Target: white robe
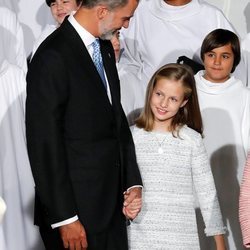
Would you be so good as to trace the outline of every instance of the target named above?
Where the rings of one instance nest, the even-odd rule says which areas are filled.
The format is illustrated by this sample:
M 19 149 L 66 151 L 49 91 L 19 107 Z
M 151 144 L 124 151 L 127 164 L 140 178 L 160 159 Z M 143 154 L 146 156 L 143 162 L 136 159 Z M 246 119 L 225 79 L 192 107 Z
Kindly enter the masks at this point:
M 9 61 L 11 63 L 18 66 L 19 67 L 26 73 L 27 72 L 27 68 L 26 53 L 24 47 L 23 32 L 22 28 L 17 19 L 16 14 L 7 8 L 3 7 L 0 6 L 0 28 L 1 40 L 3 41 L 4 45 L 4 50 L 0 45 L 0 63 L 5 59 Z
M 250 78 L 249 80 L 250 76 L 250 34 L 249 32 L 243 40 L 241 44 L 242 54 L 242 58 L 244 62 L 244 64 L 246 68 L 247 76 L 247 81 L 249 89 L 250 87 Z
M 158 0 L 148 1 L 142 0 L 137 9 L 134 16 L 131 20 L 128 29 L 121 30 L 121 46 L 124 50 L 119 63 L 121 70 L 120 74 L 121 84 L 121 101 L 127 116 L 134 110 L 143 106 L 146 87 L 153 73 L 161 66 L 167 63 L 175 63 L 179 56 L 183 55 L 200 61 L 199 56 L 201 44 L 205 36 L 211 31 L 217 28 L 223 28 L 233 30 L 231 25 L 220 10 L 213 6 L 200 0 L 193 0 L 187 5 L 176 7 L 167 4 L 162 0 Z
M 209 157 L 216 185 L 224 222 L 229 230 L 229 234 L 226 239 L 229 243 L 229 249 L 235 249 L 239 250 L 243 249 L 242 239 L 238 217 L 238 208 L 239 186 L 241 182 L 245 162 L 250 140 L 250 90 L 243 86 L 242 82 L 232 76 L 230 79 L 223 83 L 212 83 L 203 78 L 204 71 L 199 71 L 195 77 L 200 107 L 202 115 L 204 128 L 204 141 Z M 207 239 L 204 242 L 204 249 L 213 249 L 210 244 L 212 240 Z
M 6 246 L 2 250 L 35 250 L 44 249 L 37 227 L 33 224 L 34 196 L 34 183 L 28 158 L 26 145 L 25 130 L 25 123 L 24 110 L 26 94 L 26 85 L 25 76 L 22 70 L 16 66 L 4 61 L 0 66 L 0 140 L 1 144 L 0 151 L 0 195 L 6 203 L 7 209 L 2 223 L 2 229 L 0 229 L 0 239 L 2 230 Z
M 56 30 L 57 26 L 58 25 L 51 24 L 47 24 L 45 28 L 40 35 L 36 41 L 35 41 L 32 52 L 32 57 L 33 57 L 36 51 L 43 41 L 52 33 Z

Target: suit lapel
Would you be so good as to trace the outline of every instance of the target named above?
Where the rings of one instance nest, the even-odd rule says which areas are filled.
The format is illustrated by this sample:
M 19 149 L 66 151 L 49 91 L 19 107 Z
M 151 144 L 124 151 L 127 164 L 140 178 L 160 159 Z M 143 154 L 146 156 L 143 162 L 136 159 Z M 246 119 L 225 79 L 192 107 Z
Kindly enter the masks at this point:
M 112 104 L 115 115 L 115 118 L 117 122 L 117 126 L 118 132 L 119 133 L 121 121 L 121 113 L 120 94 L 120 90 L 119 79 L 115 62 L 115 58 L 114 51 L 112 45 L 110 41 L 104 41 L 100 41 L 102 55 L 103 59 L 103 62 L 105 70 L 108 80 L 110 88 L 110 90 L 112 98 Z
M 106 41 L 100 40 L 101 50 L 104 68 L 105 68 L 105 72 L 107 77 L 110 89 L 112 99 L 112 103 L 117 104 L 117 101 L 118 103 L 120 98 L 119 81 L 118 83 L 119 80 L 116 67 L 115 61 L 115 57 L 112 45 L 111 45 L 110 41 Z
M 65 40 L 67 41 L 71 56 L 75 58 L 75 59 L 83 69 L 84 74 L 88 74 L 88 75 L 91 80 L 91 84 L 97 85 L 95 87 L 99 94 L 101 94 L 106 101 L 106 105 L 107 105 L 113 109 L 117 123 L 120 124 L 120 90 L 119 79 L 115 62 L 115 57 L 112 45 L 110 41 L 100 41 L 101 50 L 103 61 L 104 66 L 110 89 L 112 101 L 112 106 L 109 100 L 106 90 L 104 86 L 97 70 L 90 56 L 88 51 L 77 32 L 69 22 L 66 19 L 60 27 Z
M 81 38 L 78 34 L 74 28 L 69 22 L 67 19 L 66 21 L 64 21 L 60 28 L 61 29 L 66 41 L 68 41 L 69 47 L 72 52 L 72 56 L 75 57 L 76 60 L 83 69 L 84 74 L 88 74 L 90 79 L 92 80 L 92 84 L 96 84 L 96 88 L 101 92 L 106 95 L 108 103 L 109 102 L 110 103 L 108 99 L 106 91 L 98 72 L 88 51 Z

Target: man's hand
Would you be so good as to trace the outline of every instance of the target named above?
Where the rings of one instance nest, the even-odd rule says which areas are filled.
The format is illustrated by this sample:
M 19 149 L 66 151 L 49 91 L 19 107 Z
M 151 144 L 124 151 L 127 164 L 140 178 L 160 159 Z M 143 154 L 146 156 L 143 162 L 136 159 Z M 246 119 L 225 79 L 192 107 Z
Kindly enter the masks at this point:
M 133 219 L 132 220 L 137 216 L 141 209 L 142 205 L 142 197 L 141 199 L 142 193 L 142 189 L 139 187 L 134 187 L 136 188 L 132 188 L 128 191 L 124 192 L 124 196 L 123 211 L 124 215 L 129 219 Z
M 72 250 L 83 250 L 87 249 L 87 241 L 86 234 L 85 230 L 83 226 L 80 222 L 79 220 L 75 221 L 75 222 L 59 227 L 59 230 L 61 237 L 62 238 L 64 247 L 69 249 Z

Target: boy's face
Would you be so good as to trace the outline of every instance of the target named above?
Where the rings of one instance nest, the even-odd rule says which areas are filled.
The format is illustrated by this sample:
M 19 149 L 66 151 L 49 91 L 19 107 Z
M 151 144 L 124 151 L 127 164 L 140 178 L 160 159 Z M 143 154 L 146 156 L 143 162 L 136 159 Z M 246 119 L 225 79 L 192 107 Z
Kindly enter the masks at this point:
M 51 12 L 54 18 L 59 25 L 61 24 L 66 16 L 71 14 L 72 11 L 76 11 L 79 7 L 80 6 L 77 6 L 76 0 L 54 0 L 56 1 L 52 2 L 50 6 Z
M 204 54 L 204 61 L 205 73 L 204 78 L 212 82 L 216 83 L 220 83 L 224 82 L 230 78 L 230 74 L 233 66 L 234 60 L 234 55 L 232 49 L 231 44 L 227 44 L 227 45 L 213 49 L 213 50 Z

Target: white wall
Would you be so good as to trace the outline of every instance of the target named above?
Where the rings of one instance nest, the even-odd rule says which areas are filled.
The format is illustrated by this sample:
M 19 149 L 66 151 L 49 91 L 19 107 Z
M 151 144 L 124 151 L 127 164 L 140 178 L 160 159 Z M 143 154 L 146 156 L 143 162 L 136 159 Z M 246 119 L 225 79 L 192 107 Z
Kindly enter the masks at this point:
M 239 35 L 243 38 L 245 37 L 246 33 L 250 32 L 250 0 L 208 0 L 206 1 L 212 4 L 213 4 L 223 10 L 224 14 L 226 15 L 229 20 L 234 26 Z
M 16 12 L 23 27 L 25 36 L 25 48 L 28 55 L 32 49 L 33 44 L 34 40 L 38 37 L 41 31 L 44 27 L 46 23 L 53 22 L 51 16 L 50 11 L 45 2 L 45 0 L 0 0 L 0 6 L 4 5 L 8 7 Z M 225 14 L 233 25 L 240 36 L 244 38 L 247 32 L 250 32 L 250 0 L 207 0 L 207 2 L 211 3 L 223 10 Z

